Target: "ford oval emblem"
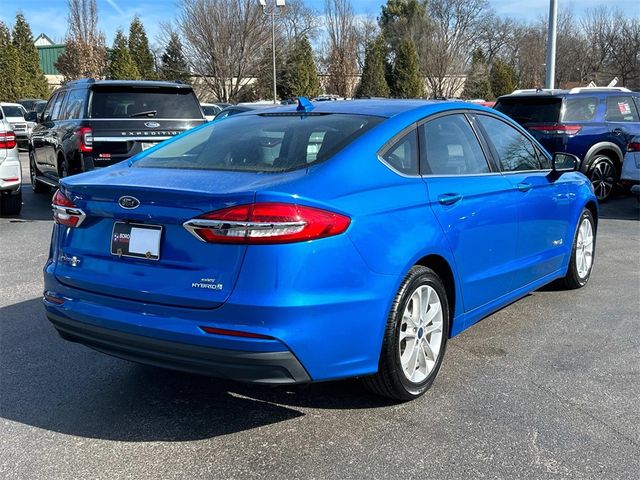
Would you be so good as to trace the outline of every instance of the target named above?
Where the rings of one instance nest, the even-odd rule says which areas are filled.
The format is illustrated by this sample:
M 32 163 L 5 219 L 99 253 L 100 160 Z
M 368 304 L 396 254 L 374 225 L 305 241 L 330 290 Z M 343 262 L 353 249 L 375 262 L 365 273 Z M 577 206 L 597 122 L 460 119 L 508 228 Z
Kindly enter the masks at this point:
M 137 208 L 140 204 L 140 202 L 137 198 L 130 196 L 123 196 L 121 197 L 120 197 L 118 202 L 121 207 L 125 209 L 133 209 Z
M 144 125 L 149 128 L 156 128 L 160 127 L 160 124 L 156 122 L 145 122 L 145 124 Z

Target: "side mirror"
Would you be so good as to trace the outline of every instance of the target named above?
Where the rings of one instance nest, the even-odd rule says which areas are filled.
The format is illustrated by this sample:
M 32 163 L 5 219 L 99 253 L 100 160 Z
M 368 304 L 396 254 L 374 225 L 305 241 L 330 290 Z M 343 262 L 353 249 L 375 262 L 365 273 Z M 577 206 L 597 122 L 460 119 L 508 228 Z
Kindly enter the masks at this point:
M 572 154 L 563 152 L 558 152 L 553 155 L 552 160 L 552 171 L 558 173 L 569 172 L 578 170 L 579 165 L 580 161 L 578 157 Z
M 26 121 L 37 123 L 38 121 L 38 113 L 34 111 L 30 111 L 25 114 L 24 117 Z

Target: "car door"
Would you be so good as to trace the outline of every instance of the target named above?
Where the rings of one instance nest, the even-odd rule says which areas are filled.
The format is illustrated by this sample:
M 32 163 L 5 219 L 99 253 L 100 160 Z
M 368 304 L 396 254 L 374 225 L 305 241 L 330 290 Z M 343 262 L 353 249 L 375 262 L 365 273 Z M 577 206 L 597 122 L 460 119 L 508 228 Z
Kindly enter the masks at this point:
M 570 185 L 571 176 L 558 175 L 550 170 L 550 158 L 537 147 L 526 133 L 500 118 L 479 113 L 475 118 L 484 134 L 504 176 L 517 194 L 516 202 L 518 217 L 517 258 L 514 270 L 515 287 L 519 288 L 558 272 L 561 267 L 573 237 L 570 221 L 574 210 L 573 205 L 577 198 Z
M 609 140 L 617 144 L 624 153 L 628 144 L 633 136 L 640 135 L 640 119 L 637 106 L 634 102 L 633 96 L 629 94 L 622 94 L 620 95 L 611 95 L 606 97 L 606 106 L 605 121 L 609 130 L 610 134 Z
M 58 95 L 54 93 L 48 102 L 40 117 L 38 122 L 32 130 L 31 139 L 35 160 L 38 170 L 42 173 L 49 171 L 51 167 L 48 162 L 50 156 L 47 151 L 48 145 L 45 140 L 51 133 L 49 132 L 53 125 L 51 118 L 52 109 Z
M 428 189 L 429 202 L 446 236 L 455 261 L 461 284 L 464 309 L 468 313 L 509 293 L 513 288 L 512 273 L 517 247 L 517 227 L 516 194 L 511 184 L 495 168 L 486 155 L 485 149 L 465 114 L 461 112 L 447 114 L 431 118 L 420 126 L 421 173 Z

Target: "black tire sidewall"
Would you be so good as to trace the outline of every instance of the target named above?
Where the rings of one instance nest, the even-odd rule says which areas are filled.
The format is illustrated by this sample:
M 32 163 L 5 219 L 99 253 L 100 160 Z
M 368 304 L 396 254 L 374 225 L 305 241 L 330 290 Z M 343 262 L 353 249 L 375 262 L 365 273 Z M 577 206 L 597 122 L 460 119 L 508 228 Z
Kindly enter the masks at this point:
M 417 271 L 403 287 L 398 301 L 392 313 L 395 323 L 392 337 L 388 346 L 391 351 L 391 357 L 395 379 L 409 395 L 416 397 L 422 395 L 432 384 L 441 366 L 445 353 L 449 328 L 449 308 L 445 288 L 441 281 L 435 273 L 426 267 Z M 430 286 L 435 290 L 439 297 L 443 311 L 443 331 L 441 347 L 436 364 L 425 380 L 419 383 L 414 383 L 406 378 L 401 364 L 399 338 L 403 313 L 414 291 L 421 286 Z

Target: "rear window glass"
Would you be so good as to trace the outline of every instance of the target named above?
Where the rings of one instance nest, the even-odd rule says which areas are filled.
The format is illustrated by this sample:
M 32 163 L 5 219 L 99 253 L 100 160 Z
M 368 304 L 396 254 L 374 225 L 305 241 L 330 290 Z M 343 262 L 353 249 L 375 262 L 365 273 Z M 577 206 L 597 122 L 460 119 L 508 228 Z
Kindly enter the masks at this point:
M 560 116 L 562 103 L 562 99 L 557 97 L 548 98 L 540 97 L 529 97 L 515 98 L 504 98 L 499 100 L 494 108 L 499 111 L 507 115 L 521 124 L 536 123 L 558 123 Z
M 638 114 L 634 103 L 632 97 L 628 96 L 608 96 L 606 102 L 606 120 L 612 122 L 639 122 Z
M 202 105 L 201 107 L 204 114 L 204 115 L 209 116 L 214 116 L 222 110 L 220 107 L 213 105 L 208 106 Z
M 599 101 L 598 97 L 580 97 L 576 98 L 566 98 L 563 110 L 562 119 L 565 122 L 580 122 L 593 120 L 596 113 Z
M 94 89 L 92 94 L 91 113 L 91 118 L 166 118 L 187 119 L 202 118 L 200 107 L 192 91 L 187 89 L 169 88 L 116 88 L 106 88 Z
M 24 112 L 21 107 L 15 106 L 2 106 L 2 108 L 6 117 L 22 117 L 24 116 Z
M 263 172 L 287 171 L 302 168 L 329 158 L 365 132 L 384 120 L 378 117 L 346 114 L 304 115 L 261 114 L 236 116 L 220 121 L 213 122 L 146 155 L 135 162 L 133 166 L 142 167 Z

